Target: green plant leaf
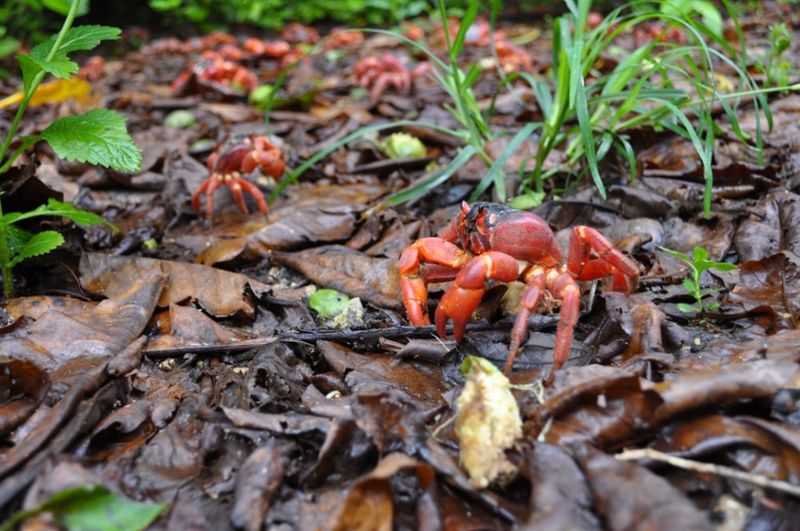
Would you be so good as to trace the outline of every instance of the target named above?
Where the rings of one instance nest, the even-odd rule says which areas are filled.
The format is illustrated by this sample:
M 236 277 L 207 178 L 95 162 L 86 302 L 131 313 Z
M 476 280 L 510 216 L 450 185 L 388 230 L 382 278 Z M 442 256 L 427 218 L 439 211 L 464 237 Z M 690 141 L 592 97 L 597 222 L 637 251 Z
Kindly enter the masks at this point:
M 698 292 L 699 288 L 691 278 L 685 278 L 682 282 L 682 286 L 688 293 L 693 295 Z
M 69 203 L 62 202 L 51 198 L 46 205 L 41 205 L 35 209 L 24 213 L 14 212 L 7 213 L 1 218 L 3 223 L 8 227 L 13 227 L 12 223 L 31 218 L 45 216 L 64 217 L 78 224 L 82 225 L 105 224 L 117 232 L 118 229 L 99 215 L 80 209 Z
M 13 256 L 17 254 L 33 236 L 33 233 L 12 224 L 8 224 L 6 227 L 6 232 L 10 256 Z
M 319 289 L 312 294 L 309 298 L 309 306 L 321 316 L 326 319 L 332 319 L 345 310 L 350 300 L 349 296 L 332 289 Z
M 94 49 L 102 40 L 114 40 L 118 39 L 121 33 L 121 29 L 113 27 L 98 25 L 84 25 L 70 28 L 63 40 L 57 52 L 58 57 L 76 51 L 86 51 Z M 56 40 L 57 36 L 54 35 L 48 40 L 32 48 L 31 55 L 38 60 L 45 61 Z
M 23 76 L 24 91 L 29 90 L 35 75 L 42 71 L 49 73 L 58 78 L 63 79 L 67 79 L 78 71 L 78 66 L 76 62 L 71 61 L 62 55 L 58 55 L 53 59 L 49 61 L 26 54 L 19 54 L 17 57 Z
M 67 489 L 56 494 L 34 509 L 16 513 L 0 527 L 0 531 L 10 531 L 27 519 L 43 512 L 51 512 L 58 523 L 70 530 L 97 531 L 140 531 L 148 527 L 166 508 L 166 504 L 151 504 L 132 501 L 101 486 L 91 485 L 84 485 Z
M 678 310 L 684 313 L 693 313 L 697 312 L 697 308 L 696 305 L 684 303 L 679 303 L 676 305 Z
M 60 246 L 64 241 L 63 237 L 59 232 L 49 230 L 40 232 L 32 235 L 22 246 L 11 259 L 10 266 L 13 267 L 25 260 L 29 258 L 46 254 Z
M 105 109 L 96 109 L 82 115 L 64 117 L 52 123 L 40 135 L 48 142 L 60 158 L 96 164 L 127 172 L 137 172 L 141 167 L 141 151 L 133 142 L 125 127 L 125 118 L 116 112 Z
M 693 250 L 692 259 L 693 257 L 694 262 L 698 262 L 703 261 L 708 259 L 708 251 L 703 248 L 697 245 Z
M 64 16 L 68 14 L 71 4 L 71 0 L 43 0 L 42 4 L 49 9 L 58 13 Z M 89 0 L 80 0 L 79 5 L 77 9 L 76 16 L 81 16 L 86 15 L 89 11 Z

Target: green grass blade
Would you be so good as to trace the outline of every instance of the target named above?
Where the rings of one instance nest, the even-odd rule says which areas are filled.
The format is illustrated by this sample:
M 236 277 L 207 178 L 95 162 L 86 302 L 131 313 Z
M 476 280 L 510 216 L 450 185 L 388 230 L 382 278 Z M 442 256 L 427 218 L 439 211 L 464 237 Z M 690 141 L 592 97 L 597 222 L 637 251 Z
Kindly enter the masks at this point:
M 583 76 L 580 59 L 583 41 L 579 39 L 574 42 L 571 58 L 571 73 L 572 78 L 571 93 L 574 87 L 574 96 L 575 108 L 579 124 L 583 147 L 591 175 L 596 187 L 602 198 L 606 199 L 606 191 L 599 172 L 596 148 L 592 131 L 592 125 L 589 115 Z
M 384 203 L 387 206 L 392 206 L 410 201 L 421 197 L 449 179 L 457 170 L 469 161 L 471 157 L 477 153 L 477 149 L 473 145 L 468 145 L 463 147 L 452 161 L 445 167 L 434 172 L 430 177 L 415 185 L 399 192 L 386 199 Z
M 540 124 L 532 122 L 525 125 L 511 140 L 505 148 L 495 160 L 470 197 L 470 201 L 476 201 L 488 188 L 493 183 L 500 202 L 506 202 L 506 196 L 504 168 L 506 163 L 522 142 L 529 138 Z
M 299 166 L 285 175 L 280 181 L 269 197 L 270 202 L 274 201 L 283 190 L 289 185 L 294 183 L 303 173 L 320 160 L 336 150 L 352 141 L 357 140 L 371 133 L 371 132 L 407 126 L 426 127 L 461 140 L 461 138 L 457 132 L 431 123 L 408 120 L 379 124 L 374 124 L 366 126 L 345 137 L 337 142 L 319 151 Z

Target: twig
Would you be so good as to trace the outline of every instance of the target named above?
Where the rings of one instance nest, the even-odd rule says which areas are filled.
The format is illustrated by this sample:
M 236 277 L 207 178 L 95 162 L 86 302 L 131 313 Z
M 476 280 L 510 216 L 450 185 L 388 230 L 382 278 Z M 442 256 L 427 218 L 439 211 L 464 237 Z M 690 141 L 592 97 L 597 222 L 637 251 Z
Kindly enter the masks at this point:
M 434 325 L 425 326 L 399 326 L 361 330 L 331 330 L 300 332 L 278 332 L 278 337 L 283 340 L 308 341 L 324 340 L 343 341 L 369 340 L 383 338 L 435 337 L 437 333 Z M 467 324 L 467 332 L 499 330 L 513 327 L 513 320 L 504 320 L 495 323 L 483 324 Z M 558 315 L 547 316 L 535 315 L 529 321 L 528 331 L 533 331 L 557 324 L 558 320 Z M 448 335 L 452 335 L 452 325 L 446 328 Z
M 762 487 L 776 490 L 800 498 L 800 487 L 784 481 L 772 479 L 768 477 L 745 472 L 729 467 L 708 463 L 699 462 L 675 456 L 649 448 L 628 450 L 614 456 L 619 460 L 628 460 L 649 459 L 667 463 L 675 467 L 703 473 L 713 474 L 724 477 L 739 480 Z

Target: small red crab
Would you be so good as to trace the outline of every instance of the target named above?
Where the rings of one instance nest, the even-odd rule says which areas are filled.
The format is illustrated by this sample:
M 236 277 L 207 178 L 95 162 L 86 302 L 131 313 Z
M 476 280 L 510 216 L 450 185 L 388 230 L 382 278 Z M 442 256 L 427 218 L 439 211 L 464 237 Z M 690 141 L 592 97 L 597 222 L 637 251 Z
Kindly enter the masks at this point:
M 256 201 L 259 211 L 263 213 L 267 212 L 267 205 L 263 194 L 256 185 L 244 179 L 243 175 L 251 172 L 258 167 L 263 173 L 278 179 L 285 171 L 280 149 L 276 147 L 264 136 L 249 136 L 224 148 L 221 153 L 219 149 L 210 155 L 206 162 L 211 174 L 200 186 L 192 197 L 192 203 L 195 210 L 200 212 L 200 196 L 206 194 L 206 214 L 209 221 L 213 216 L 214 205 L 213 197 L 217 189 L 223 184 L 228 187 L 235 201 L 243 213 L 248 213 L 243 193 L 249 193 Z
M 518 71 L 533 71 L 533 61 L 530 54 L 524 49 L 508 41 L 500 40 L 495 43 L 495 48 L 500 64 L 504 71 L 508 73 Z
M 364 40 L 364 36 L 362 32 L 357 30 L 350 30 L 346 28 L 333 28 L 326 38 L 323 48 L 326 51 L 345 48 L 350 48 L 357 45 L 362 44 Z
M 178 94 L 183 93 L 190 85 L 193 80 L 198 80 L 203 83 L 225 87 L 240 88 L 247 91 L 253 90 L 258 84 L 258 80 L 254 73 L 237 62 L 233 57 L 241 57 L 241 49 L 224 45 L 220 52 L 212 51 L 204 51 L 197 62 L 183 71 L 171 84 L 172 91 Z
M 263 56 L 274 59 L 280 59 L 290 53 L 291 49 L 290 44 L 284 41 L 267 41 L 252 37 L 245 40 L 243 44 L 243 49 L 248 53 L 257 56 Z
M 421 238 L 403 251 L 399 263 L 402 294 L 409 320 L 417 326 L 431 323 L 427 314 L 427 282 L 439 282 L 454 279 L 454 283 L 444 294 L 436 310 L 435 321 L 439 334 L 444 338 L 446 323 L 452 319 L 455 340 L 461 342 L 466 325 L 485 293 L 487 280 L 510 282 L 521 279 L 526 285 L 520 300 L 520 308 L 515 320 L 504 372 L 509 373 L 520 346 L 527 334 L 528 318 L 537 308 L 545 291 L 562 301 L 553 357 L 551 376 L 562 366 L 568 357 L 580 306 L 580 290 L 575 280 L 590 280 L 613 276 L 613 290 L 630 293 L 638 287 L 638 271 L 635 263 L 618 251 L 596 230 L 583 225 L 572 228 L 568 257 L 565 264 L 558 242 L 548 224 L 535 214 L 492 203 L 462 204 L 461 211 L 439 237 Z M 433 264 L 426 273 L 425 264 Z
M 315 44 L 320 41 L 320 35 L 314 28 L 295 22 L 287 25 L 281 33 L 281 38 L 286 41 L 293 44 Z
M 361 59 L 354 67 L 355 77 L 362 86 L 366 87 L 373 86 L 369 96 L 375 101 L 379 100 L 384 91 L 389 87 L 393 87 L 402 93 L 409 93 L 412 87 L 413 80 L 430 72 L 432 67 L 426 62 L 420 63 L 412 70 L 396 56 L 386 53 L 379 57 L 371 56 Z

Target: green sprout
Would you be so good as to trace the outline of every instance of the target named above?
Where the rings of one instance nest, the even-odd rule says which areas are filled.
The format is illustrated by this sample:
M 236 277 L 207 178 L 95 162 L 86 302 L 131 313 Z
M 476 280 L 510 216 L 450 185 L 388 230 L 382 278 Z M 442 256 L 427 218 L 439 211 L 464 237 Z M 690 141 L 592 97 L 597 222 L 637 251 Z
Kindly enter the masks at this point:
M 703 247 L 695 247 L 691 257 L 683 253 L 674 250 L 659 246 L 660 250 L 678 259 L 687 264 L 691 271 L 691 276 L 683 280 L 682 285 L 689 295 L 697 301 L 693 304 L 680 303 L 676 305 L 679 311 L 686 313 L 695 313 L 699 314 L 717 309 L 720 304 L 717 300 L 705 302 L 704 298 L 709 295 L 714 295 L 719 291 L 715 289 L 701 289 L 700 278 L 703 272 L 707 270 L 730 271 L 736 269 L 737 265 L 724 262 L 716 262 L 708 259 L 709 255 Z

